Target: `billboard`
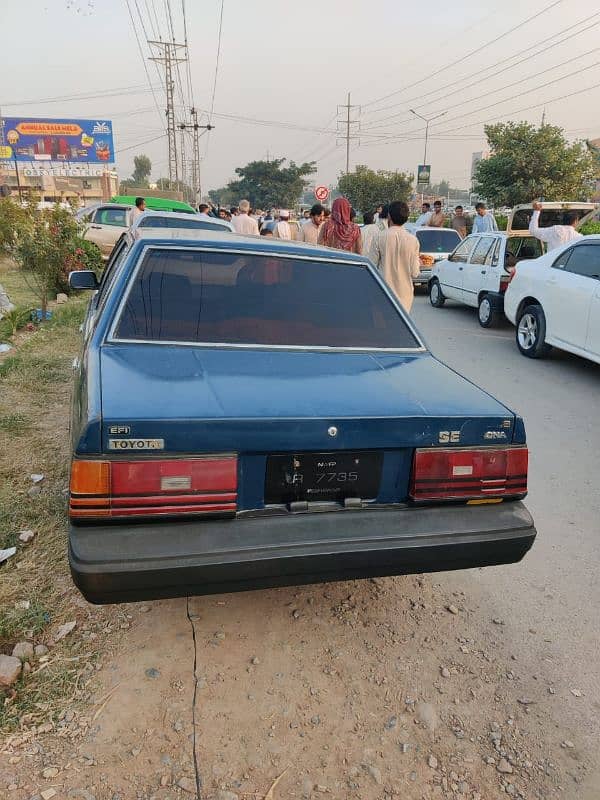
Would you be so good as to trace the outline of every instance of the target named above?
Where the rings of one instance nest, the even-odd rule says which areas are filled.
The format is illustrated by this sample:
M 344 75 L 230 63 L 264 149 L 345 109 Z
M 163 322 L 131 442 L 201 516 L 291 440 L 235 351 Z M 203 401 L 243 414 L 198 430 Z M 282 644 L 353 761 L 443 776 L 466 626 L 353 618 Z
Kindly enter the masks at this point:
M 2 117 L 0 121 L 2 128 L 0 135 L 0 142 L 3 158 L 15 159 L 19 162 L 55 162 L 62 163 L 109 164 L 115 162 L 112 122 L 107 120 L 74 120 L 16 117 Z
M 430 181 L 431 171 L 431 165 L 426 165 L 418 165 L 417 172 L 417 185 L 429 185 Z

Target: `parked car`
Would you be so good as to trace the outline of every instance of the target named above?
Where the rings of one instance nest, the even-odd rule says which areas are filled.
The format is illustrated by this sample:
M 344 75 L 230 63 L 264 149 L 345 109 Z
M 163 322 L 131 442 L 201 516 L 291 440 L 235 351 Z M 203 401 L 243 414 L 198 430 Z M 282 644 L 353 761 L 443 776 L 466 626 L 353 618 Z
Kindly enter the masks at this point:
M 146 211 L 136 219 L 132 226 L 132 231 L 134 238 L 138 238 L 142 230 L 149 229 L 156 231 L 156 235 L 160 235 L 160 231 L 164 229 L 211 230 L 226 232 L 233 232 L 233 225 L 227 221 L 216 218 L 210 220 L 195 214 L 182 213 L 165 211 Z
M 171 199 L 144 195 L 144 198 L 147 210 L 175 212 L 191 214 L 197 213 L 195 209 L 189 204 L 185 202 Z M 111 198 L 110 203 L 132 207 L 135 205 L 136 196 L 132 195 L 117 195 Z
M 497 323 L 504 312 L 504 296 L 511 279 L 514 267 L 525 260 L 538 259 L 544 252 L 544 246 L 539 240 L 529 235 L 528 227 L 533 210 L 531 205 L 521 205 L 515 207 L 508 219 L 506 232 L 485 234 L 471 234 L 462 241 L 451 255 L 434 266 L 429 283 L 430 303 L 439 309 L 450 299 L 478 309 L 478 319 L 481 327 L 491 327 Z M 582 215 L 580 224 L 592 216 L 598 206 L 585 203 L 546 203 L 542 212 L 540 226 L 552 225 L 561 220 L 565 210 L 572 209 L 579 210 Z
M 533 358 L 546 356 L 554 346 L 600 364 L 600 235 L 590 235 L 553 250 L 535 261 L 519 264 L 506 293 L 504 307 L 506 316 L 516 327 L 516 342 L 521 354 Z
M 99 249 L 103 258 L 107 259 L 120 236 L 129 229 L 131 208 L 120 204 L 110 203 L 102 203 L 80 209 L 76 214 L 76 219 L 86 225 L 84 237 L 95 244 Z
M 522 501 L 527 491 L 527 449 L 523 419 L 439 361 L 428 351 L 415 327 L 373 266 L 362 256 L 290 242 L 199 232 L 195 239 L 143 238 L 133 243 L 99 293 L 96 315 L 86 334 L 76 376 L 72 429 L 73 445 L 69 502 L 69 558 L 74 581 L 88 600 L 97 603 L 208 593 L 371 576 L 464 568 L 519 561 L 531 546 L 537 531 Z M 95 273 L 82 271 L 69 275 L 72 289 L 98 289 Z
M 442 228 L 435 228 L 424 226 L 418 226 L 413 223 L 406 223 L 405 229 L 417 237 L 420 247 L 420 263 L 421 271 L 419 277 L 412 279 L 415 285 L 427 286 L 431 277 L 432 268 L 435 263 L 448 257 L 461 241 L 461 237 L 454 229 Z

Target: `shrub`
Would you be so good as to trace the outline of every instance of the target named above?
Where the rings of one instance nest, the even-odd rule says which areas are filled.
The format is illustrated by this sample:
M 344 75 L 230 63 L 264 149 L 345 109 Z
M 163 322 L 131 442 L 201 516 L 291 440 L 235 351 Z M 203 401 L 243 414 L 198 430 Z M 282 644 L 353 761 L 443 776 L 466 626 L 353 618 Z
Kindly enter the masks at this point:
M 500 214 L 495 215 L 496 222 L 500 231 L 506 231 L 508 222 L 508 216 Z
M 15 335 L 19 328 L 23 327 L 30 321 L 31 315 L 31 309 L 22 307 L 18 307 L 6 312 L 5 312 L 0 320 L 0 340 L 5 339 L 11 339 Z
M 20 205 L 8 197 L 0 199 L 0 255 L 5 254 L 9 255 L 13 253 L 18 237 L 18 233 L 23 226 L 26 225 L 30 218 L 30 213 L 29 209 Z
M 600 221 L 588 221 L 579 228 L 579 232 L 583 234 L 583 235 L 600 234 Z

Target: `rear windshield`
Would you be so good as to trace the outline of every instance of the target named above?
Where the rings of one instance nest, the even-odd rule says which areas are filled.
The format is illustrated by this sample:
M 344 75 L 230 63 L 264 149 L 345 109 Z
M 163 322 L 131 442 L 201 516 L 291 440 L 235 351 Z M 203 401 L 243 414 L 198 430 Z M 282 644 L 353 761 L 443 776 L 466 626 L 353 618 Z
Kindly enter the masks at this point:
M 429 230 L 422 230 L 415 232 L 420 245 L 420 251 L 423 253 L 448 253 L 453 251 L 461 239 L 458 233 L 452 230 L 433 229 Z
M 218 223 L 216 219 L 214 223 L 192 219 L 183 219 L 176 217 L 149 216 L 139 221 L 139 227 L 156 228 L 181 229 L 196 229 L 231 232 L 229 227 Z
M 132 286 L 117 326 L 116 337 L 122 339 L 262 345 L 367 348 L 412 348 L 419 345 L 406 323 L 374 276 L 364 266 L 286 258 L 276 255 L 237 254 L 180 250 L 152 249 L 145 257 Z
M 570 212 L 569 210 L 557 209 L 543 209 L 540 214 L 539 221 L 539 227 L 549 227 L 555 225 L 569 224 L 567 220 L 567 216 Z M 529 226 L 534 209 L 520 209 L 514 213 L 511 229 L 516 231 L 527 230 Z M 589 210 L 573 208 L 571 211 L 575 211 L 580 219 L 590 212 Z

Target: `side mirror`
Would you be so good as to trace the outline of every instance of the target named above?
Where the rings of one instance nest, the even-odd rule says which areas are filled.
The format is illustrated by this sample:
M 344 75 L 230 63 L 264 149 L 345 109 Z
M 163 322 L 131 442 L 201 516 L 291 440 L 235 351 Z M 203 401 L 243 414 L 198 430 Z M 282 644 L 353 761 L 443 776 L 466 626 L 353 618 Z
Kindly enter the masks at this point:
M 69 273 L 68 282 L 70 288 L 76 290 L 94 290 L 98 289 L 99 285 L 96 275 L 92 270 L 77 270 Z

